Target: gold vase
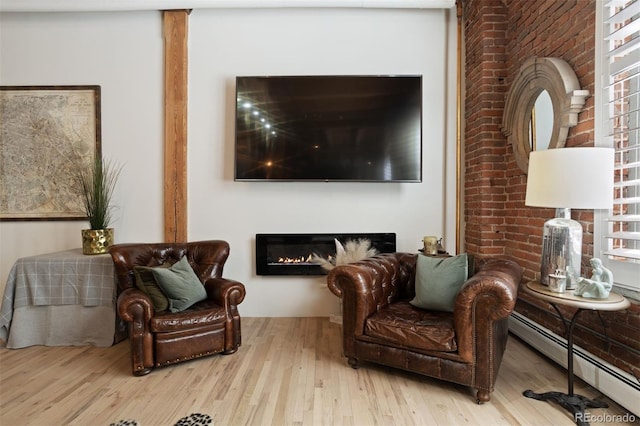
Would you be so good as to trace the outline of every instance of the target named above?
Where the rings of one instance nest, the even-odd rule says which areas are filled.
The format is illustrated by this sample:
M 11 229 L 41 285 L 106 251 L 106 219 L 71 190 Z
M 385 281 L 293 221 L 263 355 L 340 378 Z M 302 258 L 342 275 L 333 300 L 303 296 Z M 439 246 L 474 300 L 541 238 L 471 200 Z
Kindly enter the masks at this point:
M 108 247 L 114 243 L 114 228 L 107 228 L 98 230 L 86 229 L 81 230 L 82 234 L 82 242 L 83 254 L 88 255 L 104 254 L 108 252 Z

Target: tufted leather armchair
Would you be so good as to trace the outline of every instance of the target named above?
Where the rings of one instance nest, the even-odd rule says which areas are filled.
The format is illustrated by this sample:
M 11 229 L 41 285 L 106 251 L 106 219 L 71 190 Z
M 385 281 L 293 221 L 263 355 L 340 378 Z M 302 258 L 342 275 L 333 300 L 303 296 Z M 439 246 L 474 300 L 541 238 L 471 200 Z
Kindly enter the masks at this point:
M 223 267 L 229 255 L 229 245 L 226 241 L 214 240 L 184 243 L 119 244 L 111 246 L 109 250 L 115 265 L 119 294 L 117 305 L 119 316 L 129 324 L 132 370 L 135 376 L 148 374 L 153 368 L 219 353 L 228 354 L 236 352 L 241 343 L 240 317 L 237 308 L 246 295 L 243 284 L 222 277 Z M 206 299 L 181 312 L 156 311 L 150 298 L 135 286 L 134 266 L 157 266 L 178 261 L 185 255 L 191 266 L 204 285 L 207 295 Z
M 328 287 L 337 296 L 342 297 L 343 323 L 343 352 L 352 368 L 357 368 L 362 361 L 373 362 L 468 386 L 477 390 L 476 399 L 479 404 L 490 400 L 508 337 L 508 318 L 515 306 L 517 291 L 522 275 L 522 268 L 511 260 L 503 259 L 476 260 L 475 273 L 464 284 L 457 296 L 453 313 L 418 309 L 409 303 L 415 295 L 415 280 L 417 255 L 406 253 L 391 253 L 378 255 L 355 263 L 336 267 L 328 274 Z

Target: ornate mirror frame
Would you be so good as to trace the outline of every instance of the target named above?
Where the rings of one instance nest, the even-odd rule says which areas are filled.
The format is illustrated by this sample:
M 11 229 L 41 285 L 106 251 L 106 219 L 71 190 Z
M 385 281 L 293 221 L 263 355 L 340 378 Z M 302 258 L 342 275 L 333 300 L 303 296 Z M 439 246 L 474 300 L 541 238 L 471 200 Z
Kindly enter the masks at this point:
M 578 120 L 578 113 L 582 111 L 586 98 L 589 94 L 589 90 L 581 90 L 576 76 L 570 65 L 562 59 L 549 57 L 543 58 L 532 57 L 526 60 L 520 69 L 508 93 L 505 106 L 502 125 L 502 131 L 512 145 L 516 161 L 521 170 L 526 174 L 528 170 L 528 160 L 531 149 L 530 140 L 530 124 L 532 116 L 532 110 L 539 95 L 545 90 L 549 93 L 553 106 L 554 123 L 549 148 L 557 148 L 565 146 L 569 128 L 575 126 Z

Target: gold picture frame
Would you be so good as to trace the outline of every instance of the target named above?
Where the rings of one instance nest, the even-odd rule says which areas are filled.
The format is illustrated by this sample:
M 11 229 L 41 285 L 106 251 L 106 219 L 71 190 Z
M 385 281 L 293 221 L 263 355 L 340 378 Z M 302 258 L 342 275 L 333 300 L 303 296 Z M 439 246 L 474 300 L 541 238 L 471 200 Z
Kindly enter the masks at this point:
M 0 86 L 0 221 L 51 220 L 86 220 L 77 179 L 77 169 L 101 154 L 101 100 L 100 85 L 76 85 L 72 86 Z

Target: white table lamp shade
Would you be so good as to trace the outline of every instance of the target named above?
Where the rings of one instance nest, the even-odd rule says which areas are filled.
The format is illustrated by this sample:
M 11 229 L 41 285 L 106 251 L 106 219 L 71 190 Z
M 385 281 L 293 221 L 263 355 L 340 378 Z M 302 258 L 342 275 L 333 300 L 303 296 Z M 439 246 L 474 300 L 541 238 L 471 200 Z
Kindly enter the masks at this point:
M 613 180 L 614 150 L 610 148 L 586 147 L 579 148 L 564 148 L 535 151 L 530 152 L 525 204 L 529 206 L 555 208 L 592 209 L 607 209 L 612 206 L 613 194 Z

